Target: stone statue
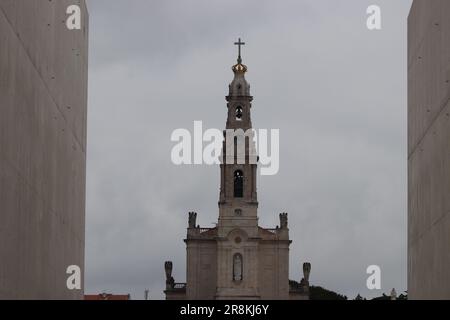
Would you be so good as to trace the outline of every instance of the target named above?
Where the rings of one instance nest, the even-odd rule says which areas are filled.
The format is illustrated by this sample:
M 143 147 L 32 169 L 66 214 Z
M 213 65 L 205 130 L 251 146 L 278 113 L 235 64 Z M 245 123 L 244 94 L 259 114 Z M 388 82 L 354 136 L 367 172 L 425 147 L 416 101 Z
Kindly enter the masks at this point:
M 397 300 L 397 294 L 395 288 L 393 288 L 391 292 L 391 294 L 390 299 L 393 300 Z
M 166 283 L 166 289 L 173 289 L 175 285 L 175 281 L 173 277 L 172 276 L 173 263 L 170 261 L 166 261 L 165 264 Z
M 286 213 L 280 213 L 279 217 L 280 219 L 280 228 L 282 229 L 286 229 L 288 226 L 288 214 Z
M 311 264 L 307 262 L 306 261 L 303 265 L 303 277 L 300 282 L 300 286 L 302 287 L 305 292 L 309 292 L 309 279 L 311 268 Z
M 309 284 L 309 280 L 311 268 L 311 264 L 307 262 L 306 261 L 303 265 L 303 272 L 305 281 Z
M 196 228 L 196 223 L 197 213 L 195 212 L 189 212 L 189 216 L 188 223 L 189 228 Z
M 233 280 L 236 281 L 241 281 L 242 279 L 242 268 L 243 264 L 242 261 L 242 257 L 240 254 L 236 254 L 234 255 L 233 268 Z

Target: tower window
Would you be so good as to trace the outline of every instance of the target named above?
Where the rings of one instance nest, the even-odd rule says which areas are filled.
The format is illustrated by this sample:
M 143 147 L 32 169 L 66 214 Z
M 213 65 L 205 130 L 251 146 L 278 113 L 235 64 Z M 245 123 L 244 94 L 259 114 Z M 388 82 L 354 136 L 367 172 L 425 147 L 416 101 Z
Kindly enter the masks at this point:
M 237 106 L 239 107 L 236 107 L 235 116 L 236 114 L 236 119 L 237 121 L 241 121 L 243 116 L 243 108 L 241 106 Z
M 242 198 L 243 196 L 243 173 L 241 170 L 237 170 L 234 174 L 234 197 L 238 198 Z

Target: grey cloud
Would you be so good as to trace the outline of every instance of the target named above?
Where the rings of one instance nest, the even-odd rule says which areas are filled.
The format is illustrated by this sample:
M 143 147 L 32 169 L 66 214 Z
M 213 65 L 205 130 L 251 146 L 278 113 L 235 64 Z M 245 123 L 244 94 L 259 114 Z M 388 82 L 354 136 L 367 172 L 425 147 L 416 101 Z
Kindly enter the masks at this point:
M 406 18 L 412 1 L 378 1 L 383 13 L 383 31 L 369 32 L 365 27 L 365 10 L 372 2 L 364 0 L 330 1 L 146 1 L 90 0 L 90 53 L 86 262 L 86 292 L 108 291 L 132 294 L 134 299 L 142 298 L 146 287 L 153 299 L 163 298 L 164 280 L 163 261 L 174 260 L 174 273 L 176 281 L 185 281 L 185 254 L 184 239 L 188 211 L 198 211 L 200 225 L 210 226 L 217 218 L 219 171 L 217 167 L 189 166 L 176 167 L 170 161 L 170 133 L 177 128 L 192 128 L 194 120 L 203 120 L 205 127 L 224 128 L 226 117 L 225 94 L 232 77 L 231 66 L 236 60 L 236 48 L 231 44 L 240 36 L 248 43 L 243 50 L 244 63 L 249 67 L 248 78 L 255 98 L 252 111 L 253 123 L 256 128 L 279 128 L 281 135 L 280 171 L 278 175 L 260 177 L 258 183 L 260 223 L 264 226 L 276 226 L 278 212 L 288 211 L 291 236 L 291 278 L 300 278 L 300 263 L 307 260 L 312 263 L 311 282 L 355 298 L 357 292 L 367 297 L 382 294 L 365 290 L 366 268 L 370 263 L 382 266 L 382 291 L 387 292 L 394 286 L 398 293 L 406 289 Z

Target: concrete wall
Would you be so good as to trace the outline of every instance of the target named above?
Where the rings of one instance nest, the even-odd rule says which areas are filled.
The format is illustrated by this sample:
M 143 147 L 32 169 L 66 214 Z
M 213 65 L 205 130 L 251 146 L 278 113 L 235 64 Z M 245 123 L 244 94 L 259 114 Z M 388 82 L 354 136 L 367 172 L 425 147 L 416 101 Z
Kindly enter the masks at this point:
M 408 296 L 413 299 L 450 299 L 450 102 L 450 0 L 414 0 L 408 21 L 408 186 Z
M 83 299 L 83 291 L 69 291 L 66 286 L 66 267 L 75 264 L 84 269 L 86 134 L 88 43 L 88 15 L 84 0 L 0 0 L 0 299 Z M 70 31 L 65 26 L 67 6 L 78 3 L 82 9 L 82 30 Z

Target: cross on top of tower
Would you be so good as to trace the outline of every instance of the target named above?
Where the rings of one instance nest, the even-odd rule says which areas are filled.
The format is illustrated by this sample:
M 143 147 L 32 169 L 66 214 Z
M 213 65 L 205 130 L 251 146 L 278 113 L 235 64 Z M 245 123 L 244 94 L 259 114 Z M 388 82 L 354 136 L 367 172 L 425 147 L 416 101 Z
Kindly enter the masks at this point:
M 236 42 L 233 44 L 238 46 L 238 64 L 241 64 L 242 63 L 241 54 L 241 46 L 246 44 L 244 43 L 246 42 L 242 42 L 240 37 L 238 40 L 238 42 Z

